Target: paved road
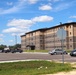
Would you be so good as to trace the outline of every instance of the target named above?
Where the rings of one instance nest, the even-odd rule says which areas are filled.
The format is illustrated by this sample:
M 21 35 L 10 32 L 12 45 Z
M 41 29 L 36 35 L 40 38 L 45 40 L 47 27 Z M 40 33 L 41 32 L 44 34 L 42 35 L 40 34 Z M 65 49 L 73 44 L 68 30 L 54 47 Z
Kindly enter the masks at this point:
M 51 60 L 62 61 L 62 55 L 50 55 L 47 53 L 0 53 L 0 63 L 2 61 L 6 61 L 19 60 L 31 60 L 35 59 L 44 60 Z M 76 57 L 72 57 L 69 55 L 64 55 L 64 61 L 67 62 L 76 62 Z

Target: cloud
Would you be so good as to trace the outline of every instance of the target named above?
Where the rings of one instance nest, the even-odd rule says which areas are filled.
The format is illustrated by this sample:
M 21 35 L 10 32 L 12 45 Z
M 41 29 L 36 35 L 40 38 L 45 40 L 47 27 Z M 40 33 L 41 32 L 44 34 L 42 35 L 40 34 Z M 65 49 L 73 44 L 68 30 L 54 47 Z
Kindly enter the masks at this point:
M 9 21 L 7 25 L 8 26 L 16 26 L 22 28 L 27 28 L 27 25 L 29 27 L 33 24 L 35 23 L 31 20 L 19 19 L 14 19 L 10 21 Z
M 11 28 L 9 28 L 2 31 L 8 33 L 14 32 L 12 33 L 18 32 L 22 31 L 21 30 L 17 28 L 13 27 Z
M 37 3 L 38 0 L 18 0 L 18 2 L 13 2 L 15 3 L 11 2 L 7 2 L 6 4 L 12 6 L 12 7 L 7 9 L 3 8 L 0 8 L 0 14 L 8 14 L 17 12 L 21 10 L 26 7 L 27 4 L 33 4 Z
M 38 0 L 29 0 L 27 1 L 31 4 L 34 4 L 38 2 Z
M 14 19 L 12 20 L 7 23 L 7 26 L 11 27 L 9 28 L 5 29 L 4 28 L 3 33 L 18 33 L 22 34 L 27 32 L 31 30 L 31 29 L 29 28 L 38 22 L 48 22 L 53 20 L 53 17 L 45 15 L 43 16 L 41 16 L 35 17 L 29 20 L 21 19 Z
M 76 16 L 71 16 L 68 18 L 76 18 Z
M 46 22 L 54 20 L 53 19 L 53 17 L 45 15 L 43 16 L 36 17 L 32 19 L 34 22 Z
M 16 12 L 20 9 L 18 8 L 14 6 L 15 7 L 10 8 L 12 9 L 2 10 L 4 9 L 0 10 L 3 12 L 0 12 L 0 14 L 7 14 Z
M 11 33 L 12 37 L 14 35 L 19 35 L 30 31 L 30 28 L 20 28 L 12 27 L 10 28 L 5 29 L 1 32 L 6 33 Z
M 70 6 L 69 3 L 62 3 L 58 5 L 54 8 L 54 11 L 58 11 L 66 9 Z
M 68 20 L 68 23 L 73 22 L 72 20 Z
M 10 34 L 13 36 L 14 36 L 18 35 L 15 33 Z
M 14 42 L 14 40 L 9 40 L 9 42 Z
M 65 2 L 63 1 L 57 5 L 53 8 L 53 11 L 60 11 L 66 9 L 67 9 L 74 6 L 76 3 L 76 1 L 74 0 L 75 1 Z
M 43 22 L 52 21 L 53 19 L 53 17 L 45 15 L 43 16 L 41 16 L 35 17 L 29 20 L 23 19 L 14 19 L 8 22 L 7 25 L 8 26 L 13 26 L 23 28 L 27 28 L 31 26 L 37 22 Z
M 55 2 L 62 1 L 60 0 L 52 0 Z
M 57 2 L 62 0 L 47 0 L 50 2 Z
M 52 7 L 49 5 L 43 5 L 39 7 L 39 10 L 52 10 Z
M 17 12 L 22 9 L 23 9 L 25 4 L 26 4 L 26 0 L 17 0 L 19 1 L 14 4 L 16 5 L 14 5 L 10 8 L 6 9 L 0 8 L 0 14 L 8 14 L 12 13 Z M 8 6 L 9 5 L 11 4 L 12 6 L 12 1 L 11 3 L 7 2 Z

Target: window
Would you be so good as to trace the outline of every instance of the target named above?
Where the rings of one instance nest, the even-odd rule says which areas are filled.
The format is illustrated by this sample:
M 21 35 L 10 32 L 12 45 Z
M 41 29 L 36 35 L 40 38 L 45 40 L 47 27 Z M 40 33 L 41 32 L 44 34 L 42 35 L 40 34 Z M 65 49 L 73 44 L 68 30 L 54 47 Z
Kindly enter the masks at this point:
M 33 43 L 30 44 L 33 45 Z
M 68 29 L 68 26 L 67 27 Z
M 71 36 L 71 31 L 70 34 Z
M 43 43 L 43 40 L 40 40 L 40 43 Z
M 30 39 L 33 40 L 33 38 Z
M 69 46 L 72 47 L 72 45 Z
M 72 41 L 72 39 L 69 40 Z
M 63 28 L 65 29 L 65 25 Z
M 33 33 L 31 33 L 31 36 L 33 36 Z
M 43 39 L 43 35 L 40 35 L 40 39 Z

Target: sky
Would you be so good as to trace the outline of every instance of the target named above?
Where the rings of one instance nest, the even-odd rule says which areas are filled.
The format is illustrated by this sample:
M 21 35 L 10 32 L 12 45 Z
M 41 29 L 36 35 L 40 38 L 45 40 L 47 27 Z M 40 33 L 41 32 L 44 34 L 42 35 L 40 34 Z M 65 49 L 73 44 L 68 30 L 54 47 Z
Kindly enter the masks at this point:
M 76 22 L 76 0 L 0 0 L 0 46 L 1 44 L 9 46 L 11 45 L 15 45 L 16 43 L 21 44 L 21 37 L 19 36 L 23 35 L 28 32 L 31 31 L 42 28 L 47 28 L 55 26 L 60 24 L 60 22 L 64 23 L 71 22 Z

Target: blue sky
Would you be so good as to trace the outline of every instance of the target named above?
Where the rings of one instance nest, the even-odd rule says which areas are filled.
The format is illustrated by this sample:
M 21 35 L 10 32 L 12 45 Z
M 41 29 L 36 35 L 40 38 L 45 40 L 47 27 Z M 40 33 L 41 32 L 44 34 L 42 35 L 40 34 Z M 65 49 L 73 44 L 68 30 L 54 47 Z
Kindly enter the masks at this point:
M 16 44 L 15 36 L 16 34 L 17 39 L 17 43 L 21 43 L 21 41 L 20 36 L 27 32 L 32 31 L 30 30 L 35 30 L 41 28 L 46 28 L 58 25 L 60 22 L 64 23 L 71 22 L 76 22 L 76 0 L 0 0 L 0 44 L 3 44 L 9 46 L 7 45 L 12 45 Z

